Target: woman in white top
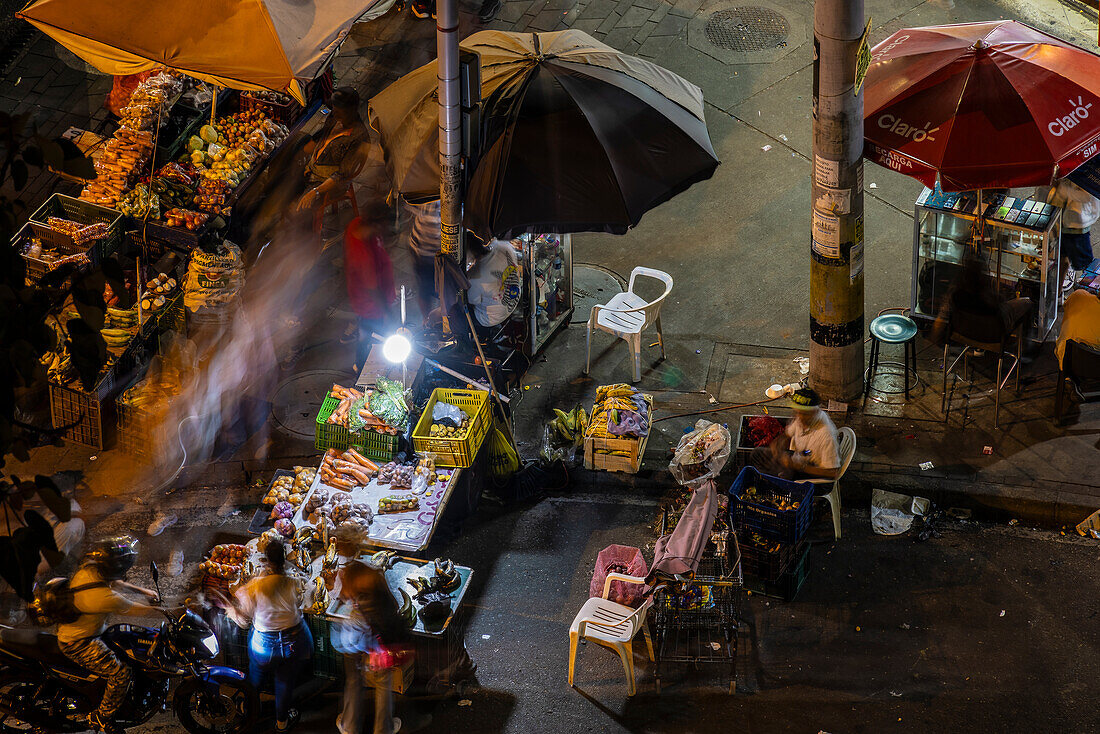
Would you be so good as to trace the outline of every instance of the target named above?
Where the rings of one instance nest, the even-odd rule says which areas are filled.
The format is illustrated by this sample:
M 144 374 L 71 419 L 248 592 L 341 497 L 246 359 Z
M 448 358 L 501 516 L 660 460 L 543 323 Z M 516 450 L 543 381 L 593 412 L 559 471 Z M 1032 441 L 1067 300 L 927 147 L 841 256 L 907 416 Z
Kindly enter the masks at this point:
M 238 590 L 231 602 L 233 607 L 232 616 L 242 626 L 253 625 L 249 637 L 249 681 L 258 691 L 265 674 L 270 672 L 274 679 L 276 719 L 276 731 L 286 731 L 298 720 L 298 712 L 290 706 L 298 670 L 312 657 L 313 641 L 308 625 L 304 623 L 301 611 L 301 599 L 298 582 L 285 574 L 285 545 L 280 541 L 271 541 L 264 552 L 270 569 L 267 574 L 254 578 Z
M 511 243 L 495 239 L 486 246 L 471 238 L 467 250 L 475 257 L 475 261 L 466 273 L 470 284 L 467 294 L 467 301 L 473 308 L 477 323 L 486 328 L 496 326 L 505 321 L 517 307 L 521 292 L 521 277 L 518 258 Z

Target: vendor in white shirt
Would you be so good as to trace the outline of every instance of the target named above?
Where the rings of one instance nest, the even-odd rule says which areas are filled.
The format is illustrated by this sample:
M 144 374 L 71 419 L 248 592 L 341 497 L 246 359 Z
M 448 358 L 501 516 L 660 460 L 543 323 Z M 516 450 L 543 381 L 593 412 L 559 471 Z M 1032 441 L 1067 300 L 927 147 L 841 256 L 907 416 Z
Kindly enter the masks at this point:
M 821 400 L 816 392 L 807 387 L 794 392 L 791 398 L 791 406 L 794 412 L 784 434 L 777 437 L 770 446 L 754 450 L 752 461 L 762 473 L 794 480 L 813 478 L 836 479 L 840 466 L 838 431 L 829 417 L 821 408 Z
M 477 324 L 486 328 L 497 326 L 510 317 L 519 303 L 521 291 L 520 267 L 516 251 L 509 242 L 493 239 L 486 246 L 475 240 L 468 243 L 468 251 L 476 258 L 466 273 L 470 284 L 467 293 L 467 302 L 473 309 Z

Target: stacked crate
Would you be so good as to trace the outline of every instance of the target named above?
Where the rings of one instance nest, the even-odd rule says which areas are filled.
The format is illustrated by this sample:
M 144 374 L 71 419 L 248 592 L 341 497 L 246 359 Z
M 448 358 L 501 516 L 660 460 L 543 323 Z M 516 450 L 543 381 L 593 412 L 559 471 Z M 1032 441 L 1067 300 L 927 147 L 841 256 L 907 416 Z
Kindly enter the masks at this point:
M 753 466 L 747 466 L 741 470 L 730 490 L 730 525 L 738 535 L 745 589 L 790 601 L 794 599 L 809 574 L 809 546 L 806 536 L 812 518 L 813 486 L 806 482 L 798 483 L 760 474 Z

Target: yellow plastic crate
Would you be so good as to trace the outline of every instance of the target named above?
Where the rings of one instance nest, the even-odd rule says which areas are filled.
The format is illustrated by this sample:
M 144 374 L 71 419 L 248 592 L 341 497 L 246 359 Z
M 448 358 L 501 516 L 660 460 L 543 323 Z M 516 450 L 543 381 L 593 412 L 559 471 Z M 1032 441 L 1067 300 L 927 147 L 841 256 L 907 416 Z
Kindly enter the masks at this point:
M 471 466 L 487 434 L 492 422 L 489 407 L 489 393 L 485 391 L 435 388 L 413 432 L 412 439 L 414 450 L 419 453 L 434 453 L 436 465 L 447 467 L 464 468 Z M 434 406 L 438 400 L 459 407 L 471 420 L 469 430 L 464 438 L 442 437 L 431 437 L 430 431 Z

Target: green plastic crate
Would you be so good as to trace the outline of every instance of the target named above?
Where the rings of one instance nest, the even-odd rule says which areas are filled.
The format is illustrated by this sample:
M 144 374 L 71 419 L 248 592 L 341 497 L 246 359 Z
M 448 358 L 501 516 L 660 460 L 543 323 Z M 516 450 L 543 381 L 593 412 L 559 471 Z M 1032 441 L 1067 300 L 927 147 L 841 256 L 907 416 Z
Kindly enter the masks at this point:
M 316 428 L 315 449 L 324 450 L 331 448 L 342 451 L 352 447 L 371 460 L 387 462 L 392 460 L 398 448 L 398 436 L 381 433 L 368 429 L 353 432 L 341 425 L 326 422 L 340 403 L 339 399 L 329 395 L 324 400 L 316 420 Z

